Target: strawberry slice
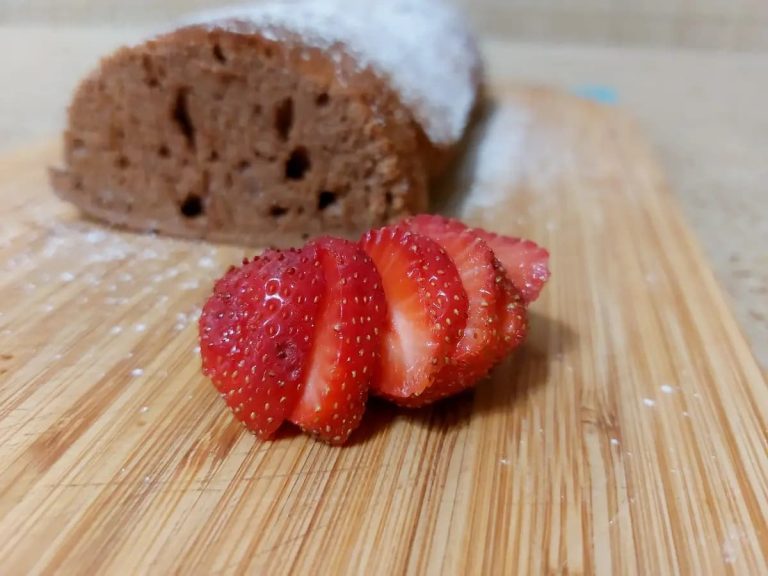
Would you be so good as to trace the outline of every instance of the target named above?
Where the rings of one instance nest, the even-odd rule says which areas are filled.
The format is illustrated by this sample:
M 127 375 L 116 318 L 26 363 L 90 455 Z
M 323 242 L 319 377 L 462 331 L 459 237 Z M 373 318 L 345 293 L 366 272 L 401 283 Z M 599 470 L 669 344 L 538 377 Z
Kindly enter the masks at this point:
M 454 395 L 473 387 L 500 361 L 524 341 L 527 334 L 527 307 L 520 293 L 506 275 L 501 264 L 494 258 L 494 268 L 496 270 L 497 294 L 495 309 L 487 309 L 486 313 L 495 318 L 498 331 L 494 346 L 484 349 L 480 360 L 469 366 L 464 366 L 459 363 L 443 368 L 435 384 L 420 396 L 392 400 L 403 406 L 411 408 L 421 407 Z
M 498 234 L 478 228 L 474 231 L 490 246 L 503 266 L 508 276 L 512 282 L 520 291 L 526 304 L 535 301 L 550 275 L 548 266 L 549 258 L 549 252 L 532 241 Z
M 238 268 L 233 268 L 216 283 L 213 293 L 205 305 L 199 322 L 201 353 L 204 374 L 210 377 L 238 420 L 263 439 L 270 437 L 290 414 L 301 396 L 306 366 L 315 330 L 315 321 L 325 290 L 323 271 L 319 264 L 316 246 L 308 246 L 300 250 L 269 251 Z
M 399 404 L 411 407 L 422 406 L 472 387 L 489 372 L 496 363 L 523 341 L 525 334 L 526 311 L 522 298 L 507 276 L 503 268 L 488 245 L 476 232 L 457 220 L 433 215 L 419 215 L 406 220 L 402 224 L 412 230 L 432 238 L 444 248 L 457 266 L 469 300 L 467 327 L 462 338 L 458 343 L 452 364 L 442 369 L 434 385 L 419 396 L 406 399 Z
M 380 275 L 388 307 L 388 317 L 383 334 L 381 379 L 373 388 L 377 393 L 394 398 L 402 398 L 420 395 L 432 385 L 441 369 L 450 362 L 467 322 L 468 301 L 457 268 L 443 249 L 431 239 L 398 226 L 390 226 L 369 232 L 361 239 L 361 246 L 372 259 Z
M 496 312 L 498 298 L 496 260 L 493 252 L 475 232 L 457 220 L 434 215 L 420 215 L 405 220 L 402 225 L 415 232 L 429 237 L 438 243 L 452 259 L 458 270 L 464 288 L 468 297 L 468 317 L 466 327 L 453 355 L 453 363 L 443 368 L 435 385 L 418 398 L 421 404 L 436 399 L 472 384 L 486 374 L 497 360 L 498 339 L 500 320 Z
M 289 418 L 304 430 L 331 444 L 343 444 L 358 425 L 364 412 L 369 388 L 379 376 L 381 356 L 381 336 L 386 317 L 386 303 L 379 276 L 371 259 L 357 244 L 337 238 L 320 238 L 312 242 L 317 251 L 326 282 L 327 292 L 317 315 L 317 330 L 308 364 L 303 394 Z
M 499 319 L 499 336 L 496 351 L 496 361 L 501 360 L 524 341 L 527 335 L 528 322 L 526 302 L 521 293 L 507 276 L 504 268 L 499 261 L 495 260 L 494 264 L 497 274 L 497 287 L 499 294 L 497 302 L 496 313 Z

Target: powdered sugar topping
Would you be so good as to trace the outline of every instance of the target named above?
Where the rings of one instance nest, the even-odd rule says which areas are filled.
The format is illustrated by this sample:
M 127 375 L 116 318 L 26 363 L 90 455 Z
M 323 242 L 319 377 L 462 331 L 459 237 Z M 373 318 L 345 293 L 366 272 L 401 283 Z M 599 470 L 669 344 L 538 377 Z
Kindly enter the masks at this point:
M 300 35 L 310 47 L 328 49 L 340 44 L 364 68 L 369 67 L 388 80 L 434 143 L 448 145 L 457 142 L 463 134 L 476 98 L 476 81 L 480 66 L 479 57 L 472 38 L 459 11 L 440 0 L 295 0 L 250 6 L 238 6 L 213 10 L 196 15 L 184 22 L 248 33 L 256 31 L 279 40 L 282 31 Z

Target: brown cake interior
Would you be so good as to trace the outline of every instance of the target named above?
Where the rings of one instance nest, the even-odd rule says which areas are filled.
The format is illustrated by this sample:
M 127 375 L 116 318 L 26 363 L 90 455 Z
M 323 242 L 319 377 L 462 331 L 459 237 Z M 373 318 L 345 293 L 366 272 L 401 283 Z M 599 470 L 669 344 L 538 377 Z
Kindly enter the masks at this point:
M 369 228 L 426 208 L 427 165 L 423 158 L 423 135 L 382 79 L 359 69 L 341 47 L 323 52 L 303 46 L 299 40 L 274 42 L 260 36 L 192 27 L 116 53 L 82 84 L 70 108 L 70 124 L 65 137 L 65 167 L 53 171 L 54 189 L 89 215 L 128 228 L 241 243 L 289 245 L 320 233 L 354 236 Z

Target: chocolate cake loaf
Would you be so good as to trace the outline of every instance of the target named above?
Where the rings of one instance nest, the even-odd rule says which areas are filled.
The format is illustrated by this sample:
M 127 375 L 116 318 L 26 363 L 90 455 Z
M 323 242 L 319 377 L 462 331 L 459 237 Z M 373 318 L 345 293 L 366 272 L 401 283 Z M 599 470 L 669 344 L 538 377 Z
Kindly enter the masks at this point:
M 354 236 L 369 228 L 427 208 L 428 181 L 440 174 L 462 137 L 476 103 L 480 74 L 479 55 L 459 13 L 439 0 L 302 0 L 219 10 L 194 17 L 180 27 L 138 45 L 118 50 L 81 84 L 70 107 L 63 167 L 51 170 L 55 192 L 93 218 L 132 229 L 237 243 L 286 246 L 321 233 Z

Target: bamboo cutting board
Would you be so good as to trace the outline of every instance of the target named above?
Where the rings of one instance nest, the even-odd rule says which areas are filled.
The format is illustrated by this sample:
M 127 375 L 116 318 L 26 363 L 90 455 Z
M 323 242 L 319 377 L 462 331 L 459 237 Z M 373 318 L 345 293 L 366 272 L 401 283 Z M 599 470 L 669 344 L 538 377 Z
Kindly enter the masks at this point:
M 86 221 L 50 195 L 44 168 L 56 160 L 56 145 L 0 158 L 0 561 L 3 574 L 51 573 L 450 574 L 768 574 L 768 388 L 697 245 L 682 220 L 653 157 L 632 122 L 615 111 L 546 90 L 499 87 L 496 107 L 475 134 L 464 164 L 439 200 L 443 209 L 489 229 L 532 237 L 552 250 L 553 279 L 533 309 L 529 342 L 473 393 L 422 411 L 404 412 L 374 402 L 350 447 L 331 448 L 289 431 L 272 443 L 260 444 L 237 425 L 199 371 L 195 320 L 214 279 L 230 264 L 251 251 L 111 231 Z

